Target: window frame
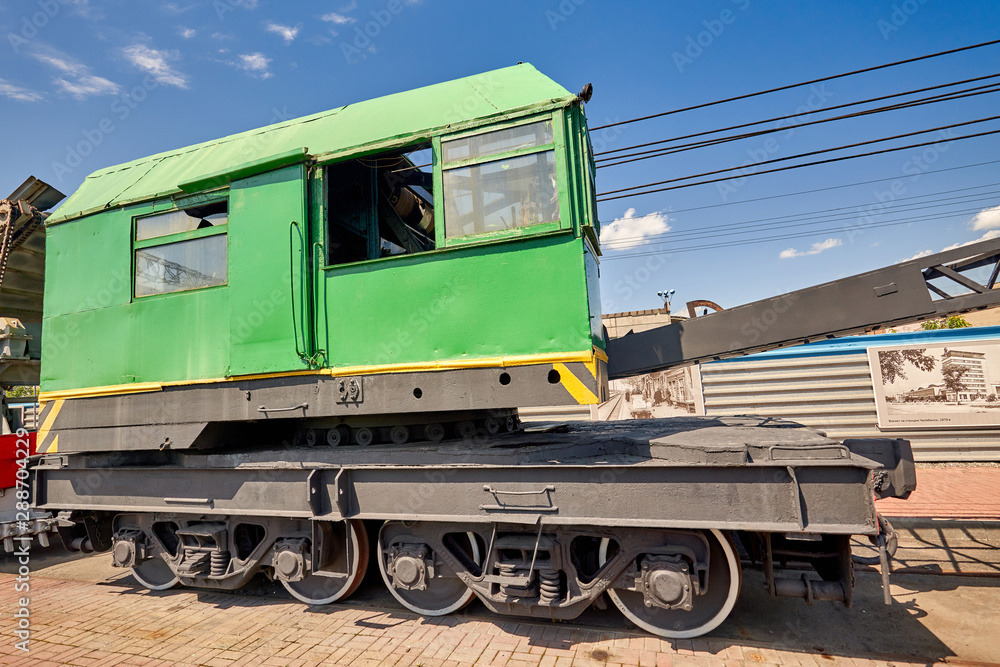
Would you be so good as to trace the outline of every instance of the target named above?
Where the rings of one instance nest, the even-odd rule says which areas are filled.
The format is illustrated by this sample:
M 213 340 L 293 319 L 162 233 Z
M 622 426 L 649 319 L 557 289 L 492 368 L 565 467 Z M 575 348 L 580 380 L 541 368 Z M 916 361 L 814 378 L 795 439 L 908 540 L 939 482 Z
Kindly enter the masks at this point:
M 375 262 L 382 262 L 426 256 L 443 250 L 441 228 L 438 222 L 438 208 L 437 193 L 440 187 L 440 137 L 426 134 L 408 137 L 404 140 L 387 143 L 383 142 L 350 152 L 342 153 L 333 158 L 320 160 L 311 168 L 308 177 L 309 183 L 310 217 L 312 232 L 310 238 L 323 249 L 318 260 L 313 260 L 321 271 L 328 271 L 348 267 L 354 267 Z M 415 253 L 404 253 L 334 264 L 330 263 L 327 245 L 330 241 L 329 198 L 329 181 L 326 170 L 331 166 L 352 160 L 362 159 L 388 152 L 402 151 L 409 147 L 423 146 L 430 145 L 432 164 L 432 176 L 435 218 L 435 248 L 427 251 Z
M 228 287 L 230 244 L 228 232 L 230 216 L 228 192 L 222 196 L 215 194 L 205 197 L 186 198 L 181 201 L 172 201 L 170 206 L 157 210 L 155 204 L 149 212 L 133 216 L 131 223 L 131 301 L 135 301 Z M 137 295 L 136 290 L 136 256 L 138 251 L 153 247 L 165 246 L 181 242 L 221 235 L 226 234 L 226 273 L 225 282 L 221 284 L 190 288 L 144 295 Z M 155 216 L 218 203 L 225 202 L 227 206 L 227 223 L 206 228 L 174 233 L 142 240 L 136 240 L 138 224 L 140 220 Z
M 522 117 L 505 123 L 498 123 L 436 137 L 434 142 L 435 158 L 435 190 L 440 193 L 441 225 L 437 228 L 439 248 L 443 248 L 467 245 L 517 237 L 546 234 L 572 229 L 572 203 L 570 199 L 570 178 L 565 147 L 565 122 L 563 113 L 550 112 Z M 447 195 L 444 186 L 444 172 L 548 151 L 552 151 L 554 155 L 559 206 L 559 220 L 540 222 L 525 226 L 452 237 L 446 237 L 447 221 L 445 199 Z M 483 156 L 444 163 L 442 143 L 543 121 L 550 121 L 552 125 L 552 143 L 521 148 Z

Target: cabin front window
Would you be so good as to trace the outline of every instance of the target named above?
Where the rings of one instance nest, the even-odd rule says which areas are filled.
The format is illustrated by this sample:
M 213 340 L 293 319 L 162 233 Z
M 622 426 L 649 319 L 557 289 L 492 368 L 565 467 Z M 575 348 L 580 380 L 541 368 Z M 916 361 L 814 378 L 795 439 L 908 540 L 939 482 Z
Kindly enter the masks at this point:
M 329 264 L 335 265 L 434 250 L 436 246 L 434 217 L 433 174 L 433 157 L 430 143 L 425 143 L 400 150 L 376 154 L 331 164 L 325 170 L 328 229 L 327 247 Z
M 542 223 L 555 222 L 560 219 L 559 195 L 552 122 L 546 120 L 442 142 L 443 168 L 443 184 L 445 196 L 445 231 L 448 238 L 503 231 Z
M 227 235 L 228 211 L 227 202 L 223 201 L 210 204 L 138 218 L 135 223 L 134 277 L 134 295 L 140 297 L 225 285 L 227 281 Z

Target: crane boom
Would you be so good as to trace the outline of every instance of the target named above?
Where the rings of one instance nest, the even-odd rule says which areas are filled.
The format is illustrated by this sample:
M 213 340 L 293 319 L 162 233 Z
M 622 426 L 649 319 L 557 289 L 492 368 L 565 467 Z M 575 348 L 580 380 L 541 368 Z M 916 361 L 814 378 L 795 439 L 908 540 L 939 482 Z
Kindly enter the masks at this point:
M 982 309 L 1000 304 L 1000 290 L 994 290 L 1000 273 L 1000 239 L 992 239 L 915 259 L 730 309 L 614 339 L 608 341 L 608 377 L 612 380 L 693 363 L 744 355 L 762 351 Z

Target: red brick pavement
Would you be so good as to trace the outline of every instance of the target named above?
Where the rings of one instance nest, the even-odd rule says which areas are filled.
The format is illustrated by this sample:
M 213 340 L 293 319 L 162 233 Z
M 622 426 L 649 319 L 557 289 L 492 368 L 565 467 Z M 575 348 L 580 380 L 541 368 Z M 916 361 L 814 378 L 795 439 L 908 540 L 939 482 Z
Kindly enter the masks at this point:
M 1000 467 L 989 467 L 917 468 L 917 488 L 907 500 L 889 499 L 878 501 L 876 506 L 879 512 L 890 517 L 901 517 L 1000 520 Z
M 33 577 L 30 582 L 31 641 L 28 655 L 14 647 L 12 620 L 18 596 L 13 575 L 0 575 L 0 665 L 46 667 L 54 665 L 129 666 L 194 665 L 208 667 L 353 665 L 359 667 L 376 666 L 465 667 L 491 665 L 509 667 L 611 667 L 630 665 L 665 667 L 715 667 L 771 664 L 833 667 L 907 664 L 897 661 L 888 662 L 716 639 L 666 641 L 646 635 L 617 631 L 595 631 L 554 624 L 521 623 L 516 619 L 499 619 L 493 622 L 451 617 L 425 619 L 403 612 L 355 608 L 336 604 L 318 608 L 287 601 L 181 589 L 159 593 L 134 588 L 118 579 L 95 583 Z

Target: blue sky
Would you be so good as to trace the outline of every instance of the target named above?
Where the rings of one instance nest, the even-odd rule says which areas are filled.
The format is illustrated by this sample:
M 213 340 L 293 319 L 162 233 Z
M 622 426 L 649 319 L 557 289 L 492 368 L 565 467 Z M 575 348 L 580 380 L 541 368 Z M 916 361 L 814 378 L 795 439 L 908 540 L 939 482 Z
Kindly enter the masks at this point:
M 0 186 L 5 195 L 31 173 L 70 193 L 95 169 L 365 99 L 528 61 L 573 92 L 592 81 L 596 93 L 586 109 L 593 126 L 995 39 L 1000 21 L 1000 4 L 988 1 L 898 0 L 844 0 L 836 3 L 748 0 L 613 3 L 590 0 L 481 2 L 390 0 L 279 2 L 272 0 L 181 0 L 165 3 L 136 0 L 13 0 L 0 4 L 0 117 L 5 134 Z M 626 238 L 608 249 L 601 269 L 604 312 L 658 307 L 658 290 L 675 289 L 674 310 L 693 299 L 711 299 L 727 307 L 874 268 L 1000 232 L 1000 168 L 1000 146 L 1000 134 L 961 142 L 949 138 L 1000 128 L 996 120 L 895 143 L 939 140 L 936 146 L 601 203 L 605 239 Z M 1000 45 L 599 132 L 593 136 L 597 150 L 606 150 L 1000 72 Z M 598 170 L 599 192 L 769 159 L 998 115 L 996 93 L 781 133 Z M 783 217 L 787 224 L 837 208 L 829 223 L 735 236 L 710 227 Z M 697 251 L 684 248 L 736 240 L 765 241 Z M 908 208 L 902 213 L 879 207 L 881 203 Z M 770 238 L 793 233 L 808 234 L 799 238 Z

